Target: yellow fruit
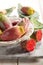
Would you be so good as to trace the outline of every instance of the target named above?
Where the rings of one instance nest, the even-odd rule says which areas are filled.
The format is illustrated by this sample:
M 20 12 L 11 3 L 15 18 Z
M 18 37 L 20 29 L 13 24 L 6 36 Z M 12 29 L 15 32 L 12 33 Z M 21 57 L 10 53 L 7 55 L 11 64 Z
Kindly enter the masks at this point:
M 25 33 L 25 30 L 23 26 L 19 26 L 20 31 L 22 35 Z
M 3 33 L 1 29 L 0 30 L 0 34 L 2 34 Z
M 27 13 L 28 15 L 32 15 L 35 11 L 34 12 L 33 8 L 28 8 Z
M 31 15 L 35 12 L 33 8 L 29 7 L 22 7 L 21 11 L 25 14 L 27 15 Z

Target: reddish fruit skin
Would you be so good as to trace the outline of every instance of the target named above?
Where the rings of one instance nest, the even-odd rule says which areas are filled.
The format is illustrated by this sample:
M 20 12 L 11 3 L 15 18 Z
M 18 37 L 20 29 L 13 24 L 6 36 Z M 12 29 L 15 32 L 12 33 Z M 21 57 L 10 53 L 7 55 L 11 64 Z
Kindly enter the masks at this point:
M 0 22 L 0 27 L 2 30 L 3 31 L 7 29 L 8 28 L 12 27 L 12 24 L 8 22 L 2 21 L 4 22 Z
M 33 39 L 31 39 L 27 41 L 26 44 L 25 49 L 28 51 L 33 51 L 34 50 L 36 45 L 36 41 Z
M 11 28 L 10 28 L 4 31 L 1 37 L 2 40 L 5 41 L 16 40 L 16 39 L 21 37 L 21 33 L 18 27 L 13 27 Z
M 34 31 L 32 35 L 30 37 L 32 38 L 37 42 L 41 41 L 42 37 L 42 30 L 36 30 L 38 31 Z
M 6 29 L 11 27 L 13 26 L 9 23 L 5 22 L 3 22 L 3 24 L 5 28 Z
M 22 7 L 21 11 L 25 14 L 27 15 L 28 7 Z
M 42 30 L 38 30 L 36 33 L 36 40 L 39 41 L 42 39 Z

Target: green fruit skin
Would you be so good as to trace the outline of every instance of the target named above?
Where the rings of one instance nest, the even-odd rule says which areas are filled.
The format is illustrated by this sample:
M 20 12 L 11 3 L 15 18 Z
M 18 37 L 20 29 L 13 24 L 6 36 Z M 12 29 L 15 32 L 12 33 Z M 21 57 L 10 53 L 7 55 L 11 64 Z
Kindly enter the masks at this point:
M 31 38 L 33 38 L 37 43 L 36 35 L 36 31 L 34 32 L 33 33 L 30 37 Z

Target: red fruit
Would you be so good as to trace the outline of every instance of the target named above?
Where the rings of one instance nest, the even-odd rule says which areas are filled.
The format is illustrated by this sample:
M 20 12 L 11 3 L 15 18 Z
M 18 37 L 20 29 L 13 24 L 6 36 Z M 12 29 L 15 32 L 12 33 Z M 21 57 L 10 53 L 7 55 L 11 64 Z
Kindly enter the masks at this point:
M 28 16 L 34 14 L 34 12 L 35 12 L 33 8 L 29 7 L 22 7 L 21 11 L 23 12 L 23 15 L 27 15 Z
M 19 28 L 19 26 L 14 27 L 14 25 L 12 28 L 6 29 L 3 33 L 1 37 L 1 39 L 5 41 L 16 40 L 16 39 L 21 37 L 21 32 Z
M 27 41 L 26 44 L 25 49 L 28 51 L 33 51 L 34 50 L 36 45 L 36 41 L 33 39 L 31 39 Z
M 12 26 L 11 23 L 3 22 L 3 24 L 5 28 L 6 29 L 11 27 Z
M 36 40 L 39 41 L 42 39 L 42 30 L 38 30 L 36 33 Z
M 29 7 L 22 7 L 21 11 L 25 14 L 27 14 L 28 8 Z

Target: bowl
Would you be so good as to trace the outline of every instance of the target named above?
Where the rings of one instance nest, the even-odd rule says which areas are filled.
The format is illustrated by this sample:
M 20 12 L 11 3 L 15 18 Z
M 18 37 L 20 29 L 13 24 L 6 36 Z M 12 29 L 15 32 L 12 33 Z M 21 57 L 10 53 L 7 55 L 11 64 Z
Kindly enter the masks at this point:
M 2 46 L 13 45 L 14 44 L 15 45 L 19 44 L 19 42 L 23 41 L 30 38 L 30 37 L 34 31 L 34 27 L 32 23 L 30 21 L 29 24 L 29 31 L 24 35 L 20 38 L 15 40 L 9 41 L 0 41 L 0 46 Z M 18 18 L 14 16 L 9 16 L 11 17 L 7 17 L 11 20 L 16 20 L 20 21 L 21 19 L 22 18 Z
M 34 10 L 35 12 L 33 14 L 29 15 L 24 15 L 22 11 L 21 10 L 22 6 L 23 7 L 20 3 L 18 6 L 18 13 L 19 17 L 24 18 L 24 17 L 28 17 L 29 18 L 34 17 L 38 19 L 39 17 L 39 16 L 38 12 Z M 25 6 L 24 5 L 24 7 L 25 7 Z

